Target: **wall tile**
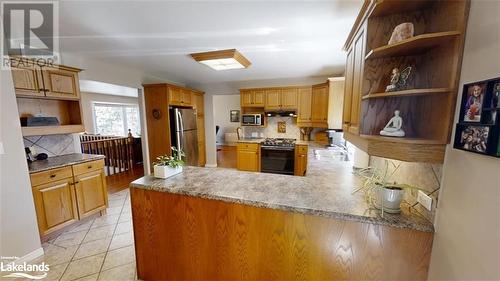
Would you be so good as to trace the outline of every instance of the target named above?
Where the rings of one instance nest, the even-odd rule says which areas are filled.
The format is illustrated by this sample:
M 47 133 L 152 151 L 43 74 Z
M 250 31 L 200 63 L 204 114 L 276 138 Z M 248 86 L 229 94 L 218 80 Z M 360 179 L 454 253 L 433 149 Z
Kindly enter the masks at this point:
M 296 123 L 296 119 L 291 117 L 268 117 L 267 119 L 268 123 L 266 128 L 259 128 L 245 127 L 244 132 L 245 138 L 249 138 L 252 137 L 252 132 L 257 132 L 260 136 L 261 132 L 265 137 L 270 138 L 287 138 L 300 139 L 300 131 L 299 127 L 297 127 Z M 278 122 L 282 121 L 286 122 L 286 133 L 278 133 Z
M 39 153 L 45 153 L 49 156 L 54 156 L 75 153 L 74 142 L 73 138 L 71 134 L 63 134 L 59 135 L 34 136 L 24 137 L 23 139 L 25 147 L 31 146 L 35 146 L 36 152 Z

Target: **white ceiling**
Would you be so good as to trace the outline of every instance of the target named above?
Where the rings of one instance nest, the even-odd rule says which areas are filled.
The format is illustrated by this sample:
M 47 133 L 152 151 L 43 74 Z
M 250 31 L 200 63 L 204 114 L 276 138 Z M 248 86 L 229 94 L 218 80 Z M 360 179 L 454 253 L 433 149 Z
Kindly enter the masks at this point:
M 332 1 L 205 1 L 201 2 L 183 1 L 60 1 L 60 48 L 62 52 L 99 60 L 143 71 L 152 75 L 186 84 L 199 84 L 227 83 L 232 85 L 253 80 L 267 80 L 338 75 L 344 73 L 345 55 L 341 48 L 361 6 L 363 0 Z M 253 63 L 250 68 L 241 70 L 215 71 L 194 61 L 189 55 L 191 53 L 223 49 L 236 48 Z

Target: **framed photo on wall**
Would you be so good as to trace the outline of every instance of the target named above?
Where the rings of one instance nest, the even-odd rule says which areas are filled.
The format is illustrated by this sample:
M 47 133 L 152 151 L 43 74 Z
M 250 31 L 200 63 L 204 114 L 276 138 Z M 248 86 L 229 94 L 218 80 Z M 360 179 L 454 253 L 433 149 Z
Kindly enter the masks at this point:
M 460 149 L 483 154 L 487 153 L 489 145 L 490 135 L 490 126 L 474 125 L 458 125 L 457 130 L 456 138 L 455 147 Z
M 464 91 L 462 100 L 461 121 L 464 122 L 475 122 L 480 123 L 481 119 L 483 104 L 485 97 L 487 82 L 481 82 L 479 83 L 475 83 L 469 84 L 464 86 Z
M 240 110 L 230 110 L 230 122 L 240 122 Z

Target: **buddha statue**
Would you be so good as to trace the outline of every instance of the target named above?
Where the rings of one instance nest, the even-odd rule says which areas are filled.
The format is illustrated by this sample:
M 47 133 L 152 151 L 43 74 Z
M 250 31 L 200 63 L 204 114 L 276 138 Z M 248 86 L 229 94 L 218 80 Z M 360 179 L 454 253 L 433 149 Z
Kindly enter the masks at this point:
M 401 111 L 397 110 L 394 113 L 394 115 L 389 121 L 382 131 L 380 131 L 380 135 L 384 136 L 399 137 L 404 137 L 405 133 L 403 129 L 402 131 L 403 120 L 401 116 L 400 118 L 400 112 Z

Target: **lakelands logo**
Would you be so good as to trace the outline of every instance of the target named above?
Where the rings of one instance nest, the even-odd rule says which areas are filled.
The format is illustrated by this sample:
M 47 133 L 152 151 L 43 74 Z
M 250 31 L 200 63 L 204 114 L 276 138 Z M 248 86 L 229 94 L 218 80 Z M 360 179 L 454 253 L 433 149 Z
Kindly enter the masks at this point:
M 7 263 L 1 260 L 0 265 L 0 270 L 2 278 L 27 278 L 29 279 L 38 280 L 46 278 L 50 269 L 48 265 L 43 262 L 40 264 L 29 264 L 25 262 L 18 264 L 12 261 Z M 17 257 L 2 257 L 2 260 L 17 260 Z M 33 272 L 38 272 L 35 274 L 31 273 Z M 4 273 L 8 273 L 7 275 L 3 275 Z
M 1 11 L 3 28 L 1 29 L 3 41 L 1 48 L 3 58 L 10 56 L 34 57 L 47 59 L 49 58 L 53 61 L 57 61 L 57 55 L 59 50 L 58 33 L 58 2 L 52 1 L 38 1 L 34 2 L 22 1 L 1 1 Z M 2 67 L 6 66 L 6 59 L 3 59 Z

